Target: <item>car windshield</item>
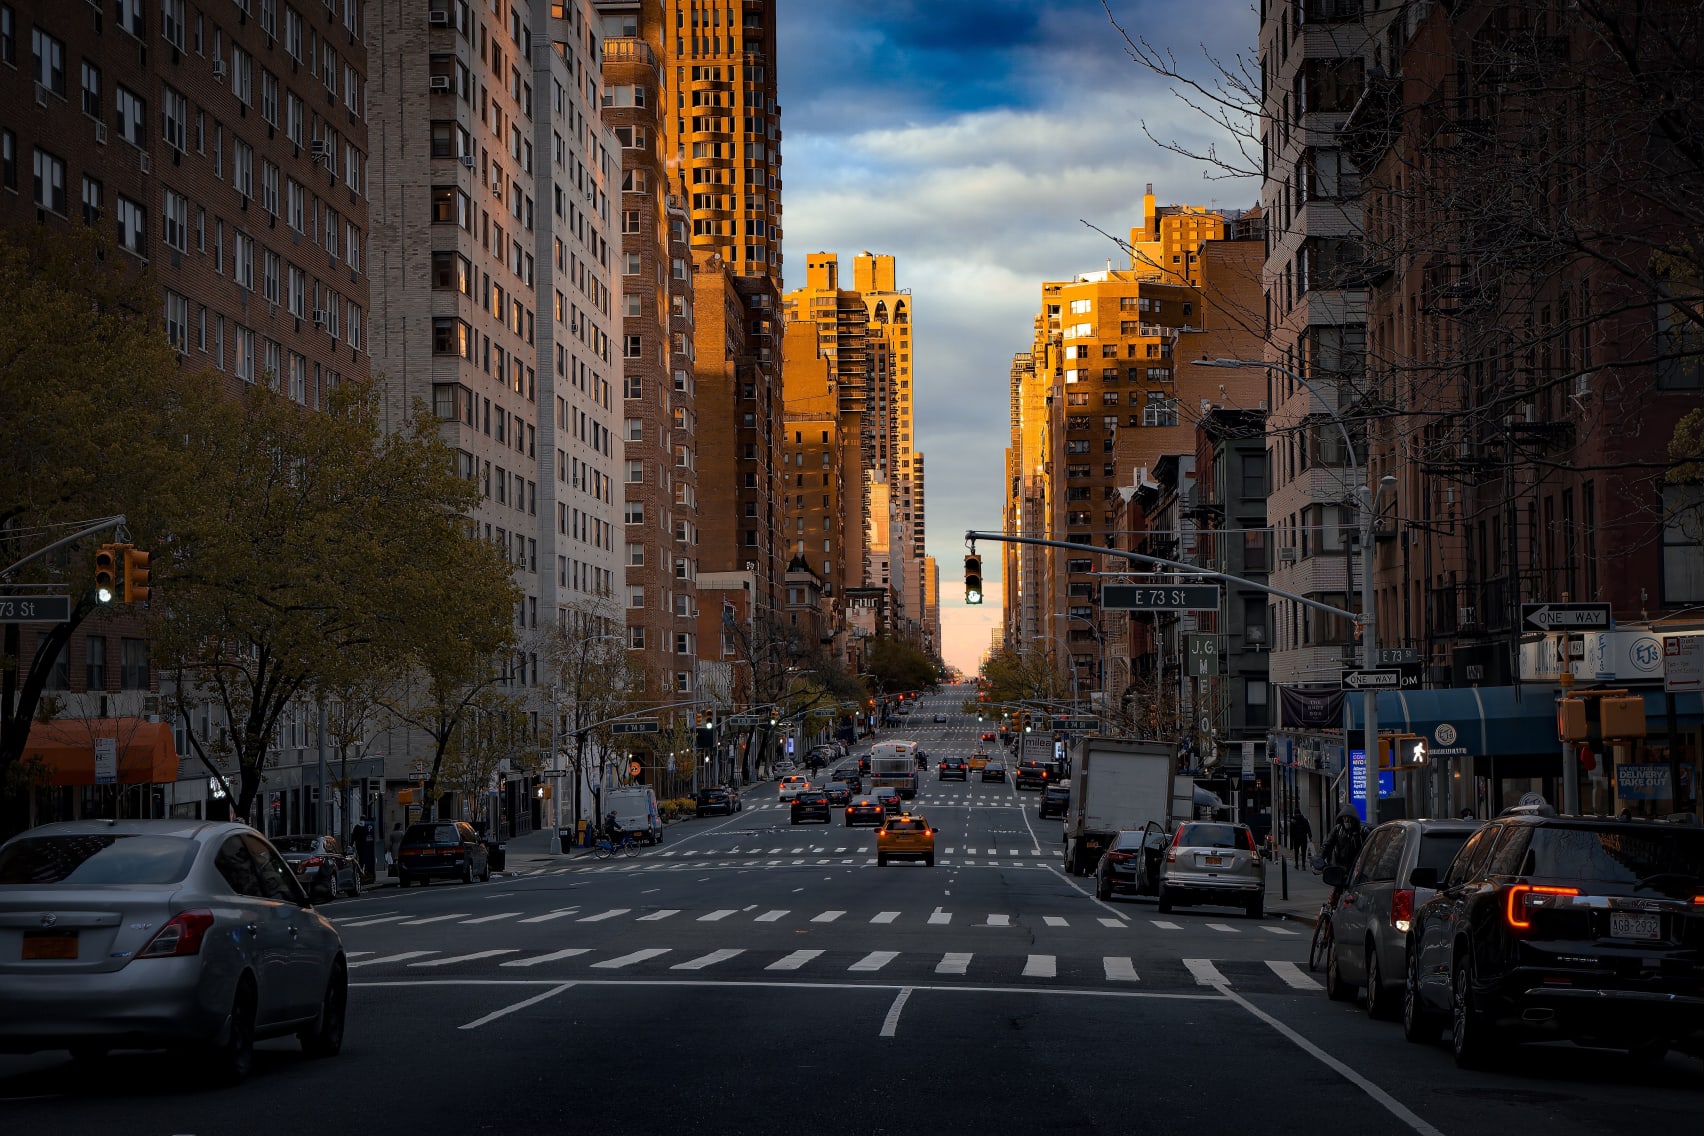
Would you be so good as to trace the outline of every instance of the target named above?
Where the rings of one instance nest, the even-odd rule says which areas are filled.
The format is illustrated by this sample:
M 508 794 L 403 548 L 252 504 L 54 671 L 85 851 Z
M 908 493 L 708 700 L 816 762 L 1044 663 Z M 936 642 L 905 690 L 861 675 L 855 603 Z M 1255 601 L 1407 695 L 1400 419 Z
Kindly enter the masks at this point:
M 1520 874 L 1648 886 L 1653 890 L 1692 894 L 1704 880 L 1704 829 L 1619 825 L 1612 828 L 1596 829 L 1567 826 L 1535 828 Z
M 198 849 L 197 842 L 186 837 L 112 833 L 82 833 L 19 838 L 0 850 L 0 885 L 80 884 L 87 885 L 166 884 L 179 882 L 187 876 Z
M 1225 824 L 1209 824 L 1196 823 L 1185 825 L 1176 844 L 1183 847 L 1237 848 L 1246 847 L 1246 842 L 1241 839 L 1238 826 Z
M 1423 833 L 1418 852 L 1417 867 L 1434 868 L 1440 877 L 1445 873 L 1461 847 L 1472 833 L 1468 832 Z
M 282 853 L 288 854 L 311 853 L 315 851 L 317 838 L 310 836 L 281 836 L 273 839 L 274 846 Z
M 1143 842 L 1143 832 L 1134 830 L 1119 831 L 1110 848 L 1119 850 L 1136 849 L 1141 847 Z
M 411 827 L 405 835 L 403 843 L 420 844 L 456 844 L 461 842 L 460 833 L 454 824 L 420 824 Z

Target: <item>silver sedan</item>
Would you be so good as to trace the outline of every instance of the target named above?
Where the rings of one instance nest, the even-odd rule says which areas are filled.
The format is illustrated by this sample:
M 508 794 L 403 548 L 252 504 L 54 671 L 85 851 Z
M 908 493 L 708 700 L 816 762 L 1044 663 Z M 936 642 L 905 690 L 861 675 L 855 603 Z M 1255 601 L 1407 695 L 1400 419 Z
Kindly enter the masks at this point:
M 247 825 L 189 820 L 74 821 L 37 827 L 0 845 L 0 1053 L 63 1049 L 90 1059 L 116 1049 L 192 1048 L 202 1050 L 215 1079 L 233 1083 L 249 1074 L 255 1040 L 295 1034 L 309 1056 L 334 1056 L 342 1047 L 347 997 L 346 961 L 337 931 L 310 903 L 289 866 L 266 839 Z

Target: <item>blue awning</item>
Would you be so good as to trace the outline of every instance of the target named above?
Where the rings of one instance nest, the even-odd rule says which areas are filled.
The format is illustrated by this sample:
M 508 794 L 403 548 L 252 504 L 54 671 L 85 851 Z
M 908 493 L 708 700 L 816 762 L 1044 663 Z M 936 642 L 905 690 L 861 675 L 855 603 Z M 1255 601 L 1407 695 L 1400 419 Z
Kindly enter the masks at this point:
M 1380 732 L 1400 731 L 1426 737 L 1433 756 L 1446 757 L 1559 753 L 1554 688 L 1501 686 L 1435 689 L 1377 694 Z M 1704 696 L 1697 691 L 1676 694 L 1676 727 L 1689 728 L 1704 724 Z M 1660 735 L 1666 731 L 1665 697 L 1662 691 L 1644 691 L 1649 734 Z M 1353 694 L 1344 699 L 1350 730 L 1362 729 L 1364 699 Z

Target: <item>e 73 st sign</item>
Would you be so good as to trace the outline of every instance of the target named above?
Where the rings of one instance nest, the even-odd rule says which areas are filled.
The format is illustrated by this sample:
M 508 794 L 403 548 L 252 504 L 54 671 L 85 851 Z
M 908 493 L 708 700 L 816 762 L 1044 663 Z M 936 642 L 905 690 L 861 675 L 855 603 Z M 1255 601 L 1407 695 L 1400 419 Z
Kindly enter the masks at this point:
M 1102 610 L 1148 611 L 1171 610 L 1218 610 L 1221 590 L 1217 585 L 1186 585 L 1150 586 L 1109 584 L 1102 587 Z
M 68 596 L 2 596 L 0 600 L 0 623 L 68 622 L 70 617 L 70 600 Z

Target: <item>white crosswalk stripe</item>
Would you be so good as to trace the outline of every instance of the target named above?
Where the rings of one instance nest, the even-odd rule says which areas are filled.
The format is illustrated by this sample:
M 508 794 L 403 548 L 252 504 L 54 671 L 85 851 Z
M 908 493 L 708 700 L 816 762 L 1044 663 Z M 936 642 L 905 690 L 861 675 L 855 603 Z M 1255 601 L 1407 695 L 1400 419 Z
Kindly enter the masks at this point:
M 985 926 L 994 927 L 1004 927 L 1010 925 L 1010 916 L 1005 914 L 991 914 L 987 914 Z
M 636 921 L 660 921 L 668 918 L 675 914 L 680 913 L 680 909 L 661 909 L 638 917 Z
M 710 922 L 720 921 L 731 915 L 736 914 L 735 909 L 720 909 L 708 913 L 699 917 L 697 921 Z
M 951 923 L 953 917 L 952 913 L 943 911 L 938 908 L 928 918 L 928 925 L 947 925 Z
M 599 922 L 611 919 L 629 912 L 631 908 L 617 908 L 607 910 L 598 914 L 579 918 L 577 922 Z
M 1106 981 L 1137 981 L 1138 977 L 1131 958 L 1127 956 L 1105 956 L 1102 961 Z
M 797 950 L 770 964 L 765 969 L 771 971 L 794 971 L 823 954 L 824 950 Z
M 1106 917 L 1100 917 L 1098 921 L 1101 925 L 1121 929 L 1129 925 L 1122 920 L 1116 918 Z
M 1283 936 L 1293 936 L 1300 935 L 1298 931 L 1287 928 L 1270 925 L 1263 925 L 1262 929 L 1272 934 Z
M 489 949 L 461 955 L 410 963 L 409 966 L 414 968 L 447 966 L 458 963 L 474 961 L 497 956 L 516 953 L 516 948 L 503 948 L 501 949 Z
M 1174 922 L 1155 920 L 1150 921 L 1154 927 L 1164 930 L 1181 930 L 1181 926 Z
M 1227 984 L 1227 980 L 1214 964 L 1212 960 L 1200 959 L 1183 959 L 1182 961 L 1195 980 L 1198 985 L 1220 985 Z
M 1069 925 L 1067 920 L 1063 917 L 1048 915 L 1042 917 L 1045 925 L 1053 927 L 1065 927 Z
M 776 922 L 789 913 L 787 909 L 777 909 L 768 911 L 763 914 L 756 917 L 755 922 Z
M 346 958 L 351 959 L 361 958 L 376 953 L 371 951 L 350 951 L 346 953 Z
M 829 923 L 833 922 L 847 913 L 843 910 L 827 910 L 811 918 L 811 922 L 816 923 Z
M 880 970 L 898 957 L 900 952 L 892 951 L 873 951 L 847 968 L 852 972 L 872 972 Z
M 1027 956 L 1027 960 L 1022 972 L 1024 977 L 1036 977 L 1051 978 L 1056 976 L 1057 966 L 1056 956 L 1050 955 L 1032 955 Z
M 522 924 L 536 924 L 548 922 L 575 914 L 580 910 L 577 906 L 565 909 L 554 911 L 548 913 L 519 920 Z
M 969 953 L 950 952 L 944 954 L 936 969 L 936 973 L 946 975 L 964 975 L 973 956 Z
M 413 950 L 377 957 L 364 959 L 347 964 L 351 968 L 405 961 L 440 953 L 434 950 Z
M 1209 923 L 1205 925 L 1208 929 L 1224 933 L 1241 933 L 1238 928 L 1229 924 L 1221 923 Z
M 1301 969 L 1296 962 L 1284 960 L 1268 960 L 1266 965 L 1292 988 L 1301 989 L 1322 989 L 1321 985 Z
M 452 913 L 448 914 L 407 920 L 400 925 L 404 926 L 420 926 L 464 918 L 472 913 Z
M 408 915 L 392 915 L 339 924 L 340 928 L 368 927 L 407 919 Z
M 870 923 L 875 924 L 890 924 L 899 916 L 900 912 L 894 911 L 884 911 L 878 913 L 870 919 Z
M 504 912 L 460 921 L 460 925 L 473 925 L 489 923 L 512 918 L 524 914 L 520 912 Z
M 506 967 L 529 967 L 589 953 L 590 948 L 569 948 L 527 958 L 505 961 L 499 965 Z
M 618 969 L 637 964 L 662 955 L 669 953 L 669 949 L 663 948 L 649 948 L 631 952 L 616 958 L 593 963 L 593 967 L 603 969 Z
M 685 970 L 701 970 L 736 957 L 745 952 L 741 949 L 720 949 L 683 963 L 674 964 L 670 969 Z

